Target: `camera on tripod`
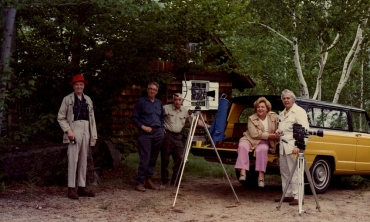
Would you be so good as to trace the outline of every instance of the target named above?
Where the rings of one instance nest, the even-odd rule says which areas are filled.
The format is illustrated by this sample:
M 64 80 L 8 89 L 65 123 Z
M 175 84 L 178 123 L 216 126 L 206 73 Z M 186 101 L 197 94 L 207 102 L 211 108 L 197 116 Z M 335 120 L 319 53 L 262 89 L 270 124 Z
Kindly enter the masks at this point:
M 293 125 L 293 137 L 295 140 L 295 146 L 300 149 L 304 150 L 306 147 L 305 141 L 304 139 L 309 137 L 309 135 L 315 135 L 313 136 L 323 137 L 324 134 L 323 131 L 324 130 L 310 131 L 304 128 L 301 124 L 295 123 Z

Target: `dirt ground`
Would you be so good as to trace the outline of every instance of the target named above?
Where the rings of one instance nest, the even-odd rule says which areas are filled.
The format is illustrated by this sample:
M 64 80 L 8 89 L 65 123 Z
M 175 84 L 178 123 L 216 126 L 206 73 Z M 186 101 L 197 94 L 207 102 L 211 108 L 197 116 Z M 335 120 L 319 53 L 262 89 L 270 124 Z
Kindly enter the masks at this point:
M 282 195 L 280 184 L 266 181 L 266 187 L 262 188 L 252 187 L 243 187 L 234 177 L 231 181 L 239 201 L 236 198 L 227 179 L 198 179 L 186 179 L 182 183 L 175 203 L 176 187 L 162 190 L 148 190 L 144 192 L 135 191 L 130 183 L 122 183 L 119 179 L 114 186 L 108 184 L 91 187 L 96 193 L 96 197 L 92 198 L 83 197 L 78 200 L 71 200 L 66 197 L 67 188 L 58 186 L 37 188 L 19 184 L 7 187 L 5 192 L 0 193 L 0 221 L 354 221 L 368 221 L 370 217 L 370 191 L 365 189 L 331 188 L 324 194 L 317 195 L 321 212 L 316 209 L 317 205 L 314 196 L 306 194 L 303 207 L 304 213 L 299 215 L 298 206 L 290 206 L 286 203 L 281 204 L 280 211 L 276 208 L 279 204 L 273 201 L 278 198 Z M 155 178 L 155 182 L 159 182 L 159 178 Z

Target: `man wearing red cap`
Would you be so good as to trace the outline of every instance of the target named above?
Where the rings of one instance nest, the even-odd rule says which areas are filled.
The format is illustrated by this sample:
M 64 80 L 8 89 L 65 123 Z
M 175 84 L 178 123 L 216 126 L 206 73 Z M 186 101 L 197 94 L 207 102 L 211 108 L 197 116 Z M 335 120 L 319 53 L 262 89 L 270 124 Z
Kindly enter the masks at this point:
M 77 74 L 73 78 L 69 85 L 73 86 L 74 92 L 64 97 L 60 108 L 58 114 L 57 120 L 64 133 L 63 143 L 69 143 L 67 157 L 68 155 L 68 190 L 67 197 L 73 199 L 77 199 L 81 196 L 95 197 L 93 192 L 86 189 L 86 179 L 87 157 L 90 146 L 95 146 L 97 138 L 97 133 L 92 101 L 91 98 L 83 93 L 84 87 L 88 83 L 81 74 Z M 78 189 L 76 193 L 76 173 L 77 175 L 77 181 Z

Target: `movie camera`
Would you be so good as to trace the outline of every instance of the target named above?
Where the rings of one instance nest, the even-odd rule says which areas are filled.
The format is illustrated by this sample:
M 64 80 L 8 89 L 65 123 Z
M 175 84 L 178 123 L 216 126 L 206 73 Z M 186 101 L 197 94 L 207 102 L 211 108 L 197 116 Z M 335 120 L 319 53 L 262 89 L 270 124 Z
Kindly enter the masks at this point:
M 293 137 L 295 140 L 295 146 L 300 149 L 304 150 L 306 148 L 306 144 L 304 139 L 309 137 L 309 135 L 315 135 L 313 136 L 323 137 L 324 134 L 323 131 L 324 130 L 310 131 L 304 128 L 301 124 L 295 123 L 293 125 Z
M 192 94 L 192 100 L 206 100 L 206 97 L 211 97 L 215 98 L 215 93 L 214 89 L 213 91 L 207 91 L 198 87 L 199 86 L 194 86 L 191 88 Z

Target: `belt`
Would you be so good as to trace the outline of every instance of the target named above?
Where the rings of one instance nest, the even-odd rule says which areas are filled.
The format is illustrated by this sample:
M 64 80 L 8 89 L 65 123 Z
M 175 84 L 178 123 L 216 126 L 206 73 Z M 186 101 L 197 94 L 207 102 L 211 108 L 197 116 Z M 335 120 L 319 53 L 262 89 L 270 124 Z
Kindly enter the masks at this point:
M 166 132 L 167 133 L 177 136 L 181 134 L 182 133 L 177 133 L 167 130 L 165 130 Z
M 148 126 L 152 128 L 153 129 L 157 129 L 162 127 L 159 126 Z

